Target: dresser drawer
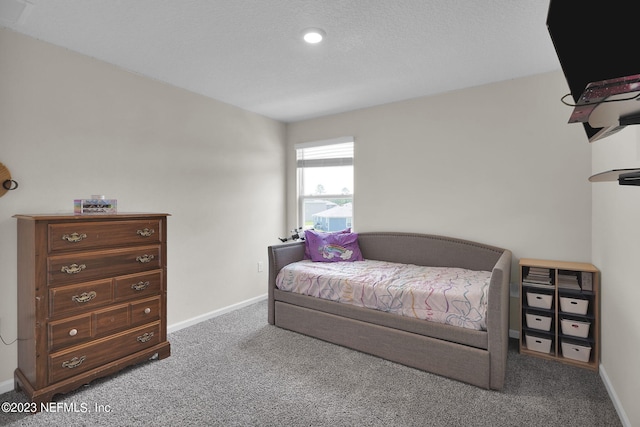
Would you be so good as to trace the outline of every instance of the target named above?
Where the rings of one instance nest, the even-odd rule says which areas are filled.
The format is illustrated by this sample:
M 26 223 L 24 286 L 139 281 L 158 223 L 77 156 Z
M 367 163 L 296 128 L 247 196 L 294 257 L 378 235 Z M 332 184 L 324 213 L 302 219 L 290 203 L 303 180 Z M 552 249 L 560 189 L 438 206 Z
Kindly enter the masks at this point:
M 56 316 L 63 314 L 78 314 L 113 302 L 113 281 L 110 279 L 54 288 L 49 289 L 50 318 Z
M 78 344 L 85 342 L 91 339 L 92 335 L 91 314 L 79 316 L 58 321 L 53 321 L 48 324 L 49 348 L 52 351 Z
M 89 249 L 106 247 L 125 246 L 140 244 L 145 245 L 162 242 L 161 227 L 161 219 L 149 219 L 147 220 L 113 221 L 57 223 L 48 225 L 48 247 L 50 252 Z
M 153 346 L 160 342 L 160 324 L 156 323 L 108 337 L 53 354 L 49 355 L 49 382 L 53 383 L 103 365 L 122 357 Z
M 153 272 L 136 274 L 118 277 L 115 280 L 115 298 L 117 301 L 143 297 L 147 297 L 160 294 L 160 292 L 163 287 L 163 273 L 161 269 Z
M 97 337 L 105 336 L 118 331 L 123 330 L 128 328 L 130 324 L 130 319 L 129 304 L 124 304 L 94 312 L 92 316 L 94 331 L 94 336 Z
M 161 309 L 160 296 L 131 303 L 131 313 L 132 325 L 138 325 L 155 321 L 160 319 L 160 311 Z
M 55 351 L 83 343 L 96 338 L 100 338 L 129 328 L 160 320 L 160 313 L 161 307 L 160 296 L 137 301 L 111 306 L 82 315 L 49 322 L 49 350 Z
M 160 245 L 133 248 L 117 249 L 51 256 L 47 258 L 48 266 L 48 285 L 53 286 L 81 282 L 103 278 L 124 275 L 133 273 L 159 269 L 162 265 L 162 253 Z

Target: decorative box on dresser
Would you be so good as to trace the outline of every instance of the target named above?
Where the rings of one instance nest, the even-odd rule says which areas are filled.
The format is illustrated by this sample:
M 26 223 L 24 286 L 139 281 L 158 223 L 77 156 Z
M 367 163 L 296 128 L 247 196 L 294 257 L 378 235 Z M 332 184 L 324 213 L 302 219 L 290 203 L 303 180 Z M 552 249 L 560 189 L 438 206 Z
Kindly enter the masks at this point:
M 171 355 L 166 330 L 166 294 L 167 214 L 131 214 L 98 215 L 16 215 L 18 231 L 18 367 L 15 372 L 15 388 L 24 392 L 33 403 L 50 402 L 55 394 L 68 392 L 97 378 L 112 374 L 130 365 L 155 357 L 162 359 Z

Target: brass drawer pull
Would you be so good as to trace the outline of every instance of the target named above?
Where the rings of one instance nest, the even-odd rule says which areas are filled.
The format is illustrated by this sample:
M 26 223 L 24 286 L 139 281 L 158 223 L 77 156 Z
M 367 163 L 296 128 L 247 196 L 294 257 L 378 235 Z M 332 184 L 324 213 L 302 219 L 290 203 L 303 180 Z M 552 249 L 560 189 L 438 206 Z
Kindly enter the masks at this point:
M 94 291 L 89 292 L 89 293 L 85 292 L 79 295 L 75 295 L 71 298 L 74 302 L 81 303 L 86 303 L 94 299 L 97 295 L 98 294 Z
M 148 237 L 152 236 L 155 232 L 155 230 L 153 229 L 145 228 L 141 230 L 137 230 L 137 235 L 139 235 L 143 237 Z
M 87 235 L 83 233 L 81 234 L 74 232 L 75 233 L 68 234 L 64 234 L 61 239 L 72 243 L 76 243 L 82 241 L 82 240 L 87 238 Z
M 81 356 L 80 358 L 76 357 L 75 357 L 70 360 L 66 361 L 62 363 L 62 367 L 71 369 L 79 367 L 85 360 L 87 356 Z
M 151 332 L 149 333 L 145 333 L 142 335 L 137 337 L 137 341 L 142 342 L 140 343 L 145 343 L 149 341 L 153 338 L 154 334 L 155 333 Z
M 148 263 L 152 261 L 155 257 L 154 255 L 150 255 L 146 254 L 141 256 L 136 257 L 136 261 L 142 263 Z
M 147 288 L 150 284 L 150 282 L 148 281 L 140 281 L 140 282 L 132 284 L 131 287 L 131 289 L 137 291 L 141 291 Z
M 86 269 L 86 265 L 84 264 L 79 264 L 81 265 L 76 264 L 72 264 L 69 266 L 62 266 L 61 271 L 68 274 L 76 274 Z

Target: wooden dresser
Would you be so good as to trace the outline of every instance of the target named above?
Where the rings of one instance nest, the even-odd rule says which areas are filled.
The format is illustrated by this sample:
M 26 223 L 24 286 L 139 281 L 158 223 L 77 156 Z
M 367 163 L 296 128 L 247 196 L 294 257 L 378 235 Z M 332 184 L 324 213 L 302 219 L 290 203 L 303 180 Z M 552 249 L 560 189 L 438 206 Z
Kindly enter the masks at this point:
M 18 367 L 15 372 L 15 389 L 24 391 L 33 403 L 50 402 L 55 394 L 68 392 L 97 378 L 117 372 L 127 366 L 155 357 L 164 358 L 171 354 L 166 331 L 166 246 L 167 214 L 60 215 L 16 215 L 18 230 Z

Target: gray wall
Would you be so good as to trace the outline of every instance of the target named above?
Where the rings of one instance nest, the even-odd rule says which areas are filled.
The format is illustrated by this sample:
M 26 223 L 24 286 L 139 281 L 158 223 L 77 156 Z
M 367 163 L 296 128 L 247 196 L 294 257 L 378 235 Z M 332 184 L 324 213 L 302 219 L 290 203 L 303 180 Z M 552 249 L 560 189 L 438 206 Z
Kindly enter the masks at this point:
M 8 167 L 21 186 L 0 199 L 0 332 L 6 341 L 16 339 L 16 225 L 12 215 L 19 213 L 73 212 L 73 199 L 99 194 L 118 199 L 118 211 L 165 212 L 172 214 L 168 221 L 168 322 L 170 326 L 267 293 L 265 271 L 258 273 L 257 262 L 266 263 L 266 246 L 277 241 L 277 234 L 284 229 L 284 124 L 136 75 L 87 57 L 0 28 L 0 161 Z M 13 371 L 17 365 L 17 351 L 14 345 L 0 345 L 0 386 L 12 387 Z
M 580 127 L 566 124 L 572 110 L 558 101 L 568 90 L 561 72 L 553 72 L 434 96 L 415 99 L 291 124 L 287 127 L 288 155 L 288 216 L 290 225 L 295 223 L 295 186 L 293 144 L 342 136 L 355 136 L 354 229 L 361 231 L 383 230 L 410 231 L 449 235 L 496 245 L 512 250 L 516 259 L 524 257 L 577 261 L 591 261 L 591 187 L 587 179 L 590 174 L 591 154 Z
M 636 403 L 640 392 L 640 365 L 638 356 L 640 352 L 640 322 L 638 306 L 640 299 L 640 285 L 638 277 L 638 262 L 640 258 L 640 187 L 630 186 L 620 186 L 615 182 L 593 183 L 593 263 L 601 270 L 602 284 L 601 316 L 602 320 L 601 334 L 602 338 L 602 365 L 606 368 L 603 372 L 612 386 L 611 391 L 616 394 L 627 416 L 627 426 L 640 426 L 640 406 Z M 640 127 L 630 127 L 621 132 L 592 144 L 593 156 L 593 173 L 622 168 L 640 168 Z

